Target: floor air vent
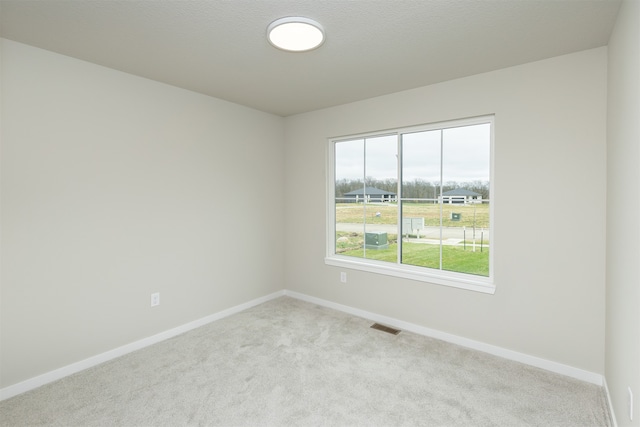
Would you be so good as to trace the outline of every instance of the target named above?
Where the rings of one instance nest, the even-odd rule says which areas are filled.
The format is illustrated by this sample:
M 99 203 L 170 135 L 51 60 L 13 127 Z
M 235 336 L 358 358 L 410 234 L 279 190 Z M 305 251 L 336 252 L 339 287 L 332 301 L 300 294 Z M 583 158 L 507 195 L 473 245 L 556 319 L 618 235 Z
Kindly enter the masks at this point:
M 395 335 L 398 335 L 400 332 L 400 330 L 396 329 L 386 326 L 376 323 L 374 323 L 371 327 L 371 328 L 385 332 Z

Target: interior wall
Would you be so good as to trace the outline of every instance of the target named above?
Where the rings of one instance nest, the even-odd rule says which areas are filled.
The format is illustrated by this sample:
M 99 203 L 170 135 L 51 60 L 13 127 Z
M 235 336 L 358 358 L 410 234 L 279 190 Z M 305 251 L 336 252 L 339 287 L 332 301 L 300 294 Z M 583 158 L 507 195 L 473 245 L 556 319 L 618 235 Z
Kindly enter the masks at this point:
M 282 118 L 3 39 L 2 44 L 2 254 L 0 387 L 5 387 L 282 289 L 283 285 L 283 196 L 284 130 Z M 150 293 L 160 292 L 160 306 L 150 308 Z
M 286 161 L 285 190 L 287 233 L 285 249 L 286 288 L 305 294 L 596 373 L 604 374 L 606 129 L 606 109 L 607 49 L 600 48 L 286 118 Z M 492 199 L 495 209 L 493 242 L 496 294 L 492 295 L 325 265 L 325 162 L 326 138 L 495 113 L 495 189 Z M 347 284 L 339 283 L 340 271 L 347 271 Z
M 640 314 L 640 225 L 638 221 L 640 213 L 640 172 L 638 167 L 640 157 L 640 1 L 624 1 L 609 43 L 608 116 L 608 145 L 607 254 L 606 379 L 618 426 L 640 426 Z M 635 413 L 633 421 L 629 418 L 629 386 L 633 392 Z

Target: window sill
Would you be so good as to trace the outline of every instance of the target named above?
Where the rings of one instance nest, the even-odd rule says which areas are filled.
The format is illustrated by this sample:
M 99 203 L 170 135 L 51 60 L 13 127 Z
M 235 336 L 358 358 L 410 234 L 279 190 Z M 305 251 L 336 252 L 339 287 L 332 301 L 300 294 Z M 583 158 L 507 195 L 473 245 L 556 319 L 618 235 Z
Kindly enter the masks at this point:
M 419 281 L 489 294 L 495 294 L 495 286 L 489 278 L 478 277 L 477 279 L 470 275 L 466 275 L 449 272 L 442 274 L 424 272 L 424 268 L 405 265 L 399 266 L 393 264 L 377 262 L 372 260 L 363 261 L 349 257 L 337 256 L 325 257 L 325 264 L 333 266 L 359 270 L 379 274 Z

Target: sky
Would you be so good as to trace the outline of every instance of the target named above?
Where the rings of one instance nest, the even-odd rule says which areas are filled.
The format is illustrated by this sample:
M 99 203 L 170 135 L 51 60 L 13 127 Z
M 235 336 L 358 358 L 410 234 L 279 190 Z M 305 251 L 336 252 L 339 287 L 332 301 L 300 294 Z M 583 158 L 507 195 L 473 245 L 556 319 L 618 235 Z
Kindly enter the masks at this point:
M 446 129 L 406 133 L 402 135 L 403 164 L 403 180 L 408 181 L 419 179 L 431 182 L 440 180 L 441 132 L 443 152 L 442 160 L 443 170 L 443 181 L 490 181 L 490 124 L 479 124 Z M 336 180 L 347 179 L 361 179 L 365 176 L 380 180 L 397 178 L 397 155 L 398 147 L 396 135 L 383 135 L 383 136 L 363 138 L 336 143 L 335 151 L 336 159 Z M 366 164 L 364 161 L 366 149 Z

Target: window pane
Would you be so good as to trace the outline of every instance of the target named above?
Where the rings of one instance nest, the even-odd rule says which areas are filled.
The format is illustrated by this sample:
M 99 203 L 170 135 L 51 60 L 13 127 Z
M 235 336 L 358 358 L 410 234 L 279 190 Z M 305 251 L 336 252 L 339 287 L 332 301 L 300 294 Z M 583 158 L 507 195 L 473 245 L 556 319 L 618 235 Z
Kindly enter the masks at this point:
M 362 199 L 364 184 L 364 156 L 365 150 L 364 139 L 340 142 L 335 144 L 335 252 L 337 254 L 349 255 L 362 256 L 364 241 L 364 230 L 365 208 Z
M 482 124 L 443 130 L 443 191 L 442 195 L 443 231 L 443 246 L 442 269 L 447 270 L 485 276 L 489 276 L 489 196 L 490 164 L 490 124 Z
M 402 217 L 403 221 L 402 228 L 403 237 L 401 251 L 401 262 L 405 264 L 440 269 L 440 208 L 437 202 L 440 190 L 441 150 L 441 130 L 435 130 L 403 134 L 402 139 Z
M 365 198 L 365 235 L 364 258 L 380 260 L 396 263 L 397 259 L 397 179 L 398 174 L 397 167 L 397 134 L 377 137 L 367 138 L 365 144 L 365 171 L 366 175 Z

